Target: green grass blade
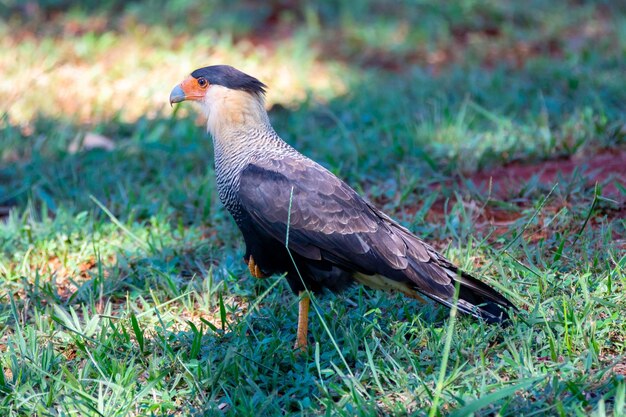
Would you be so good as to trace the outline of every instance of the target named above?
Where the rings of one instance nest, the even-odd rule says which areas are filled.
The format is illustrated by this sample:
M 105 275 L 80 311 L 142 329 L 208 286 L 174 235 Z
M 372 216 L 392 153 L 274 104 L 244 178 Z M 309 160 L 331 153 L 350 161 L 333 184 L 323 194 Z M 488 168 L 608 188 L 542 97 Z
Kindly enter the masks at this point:
M 528 379 L 519 380 L 516 384 L 505 386 L 485 395 L 461 408 L 454 411 L 450 414 L 450 417 L 464 417 L 483 409 L 502 399 L 513 395 L 518 391 L 522 391 L 527 390 L 536 383 L 546 378 L 542 375 L 541 377 L 527 378 Z
M 142 329 L 140 327 L 137 318 L 134 313 L 131 313 L 130 318 L 132 328 L 140 349 L 141 353 L 145 353 L 144 337 L 144 333 Z

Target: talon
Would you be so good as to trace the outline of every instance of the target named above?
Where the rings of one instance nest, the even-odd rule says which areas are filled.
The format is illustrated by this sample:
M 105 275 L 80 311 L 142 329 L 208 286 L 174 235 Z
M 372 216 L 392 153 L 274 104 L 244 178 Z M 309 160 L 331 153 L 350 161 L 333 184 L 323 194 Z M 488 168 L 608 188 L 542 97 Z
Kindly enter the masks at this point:
M 264 278 L 266 277 L 255 262 L 252 256 L 252 254 L 249 258 L 247 265 L 252 276 L 259 279 L 260 278 Z

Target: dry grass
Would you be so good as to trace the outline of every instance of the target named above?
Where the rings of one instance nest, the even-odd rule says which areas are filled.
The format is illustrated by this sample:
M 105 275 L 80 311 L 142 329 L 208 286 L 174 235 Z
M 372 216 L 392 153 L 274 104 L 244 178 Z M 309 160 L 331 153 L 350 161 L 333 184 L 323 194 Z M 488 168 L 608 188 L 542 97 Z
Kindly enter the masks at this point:
M 313 49 L 309 50 L 296 40 L 282 42 L 280 49 L 254 45 L 244 40 L 232 45 L 227 37 L 208 32 L 201 32 L 195 36 L 174 34 L 164 27 L 129 24 L 124 30 L 99 33 L 65 30 L 58 36 L 15 32 L 8 27 L 0 28 L 0 49 L 4 50 L 0 58 L 0 112 L 6 112 L 13 123 L 26 123 L 38 115 L 84 123 L 92 123 L 113 118 L 129 123 L 143 116 L 150 118 L 172 114 L 167 101 L 170 89 L 187 74 L 200 66 L 237 62 L 239 68 L 258 77 L 271 87 L 268 104 L 280 103 L 286 106 L 302 101 L 310 94 L 319 99 L 328 99 L 345 92 L 346 67 L 335 63 L 326 63 L 320 60 Z

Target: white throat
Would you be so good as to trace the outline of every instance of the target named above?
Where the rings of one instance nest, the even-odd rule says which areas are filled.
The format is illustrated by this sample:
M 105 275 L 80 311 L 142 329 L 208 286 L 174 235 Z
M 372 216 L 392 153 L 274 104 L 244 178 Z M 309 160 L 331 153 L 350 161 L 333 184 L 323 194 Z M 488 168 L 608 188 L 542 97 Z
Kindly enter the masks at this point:
M 269 119 L 264 106 L 264 99 L 262 95 L 258 94 L 252 94 L 245 91 L 234 90 L 218 85 L 211 85 L 208 89 L 204 99 L 201 103 L 204 112 L 207 119 L 207 130 L 213 136 L 214 140 L 219 140 L 236 132 L 244 132 L 251 129 L 256 130 L 268 127 L 271 129 Z

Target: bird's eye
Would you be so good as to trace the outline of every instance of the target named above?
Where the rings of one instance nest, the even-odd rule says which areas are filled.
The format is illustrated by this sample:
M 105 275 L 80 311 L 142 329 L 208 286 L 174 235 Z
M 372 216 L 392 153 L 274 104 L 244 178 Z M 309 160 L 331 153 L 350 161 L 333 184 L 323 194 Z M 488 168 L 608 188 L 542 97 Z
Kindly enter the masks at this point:
M 199 86 L 202 88 L 206 88 L 208 86 L 208 82 L 205 78 L 201 77 L 197 80 Z

